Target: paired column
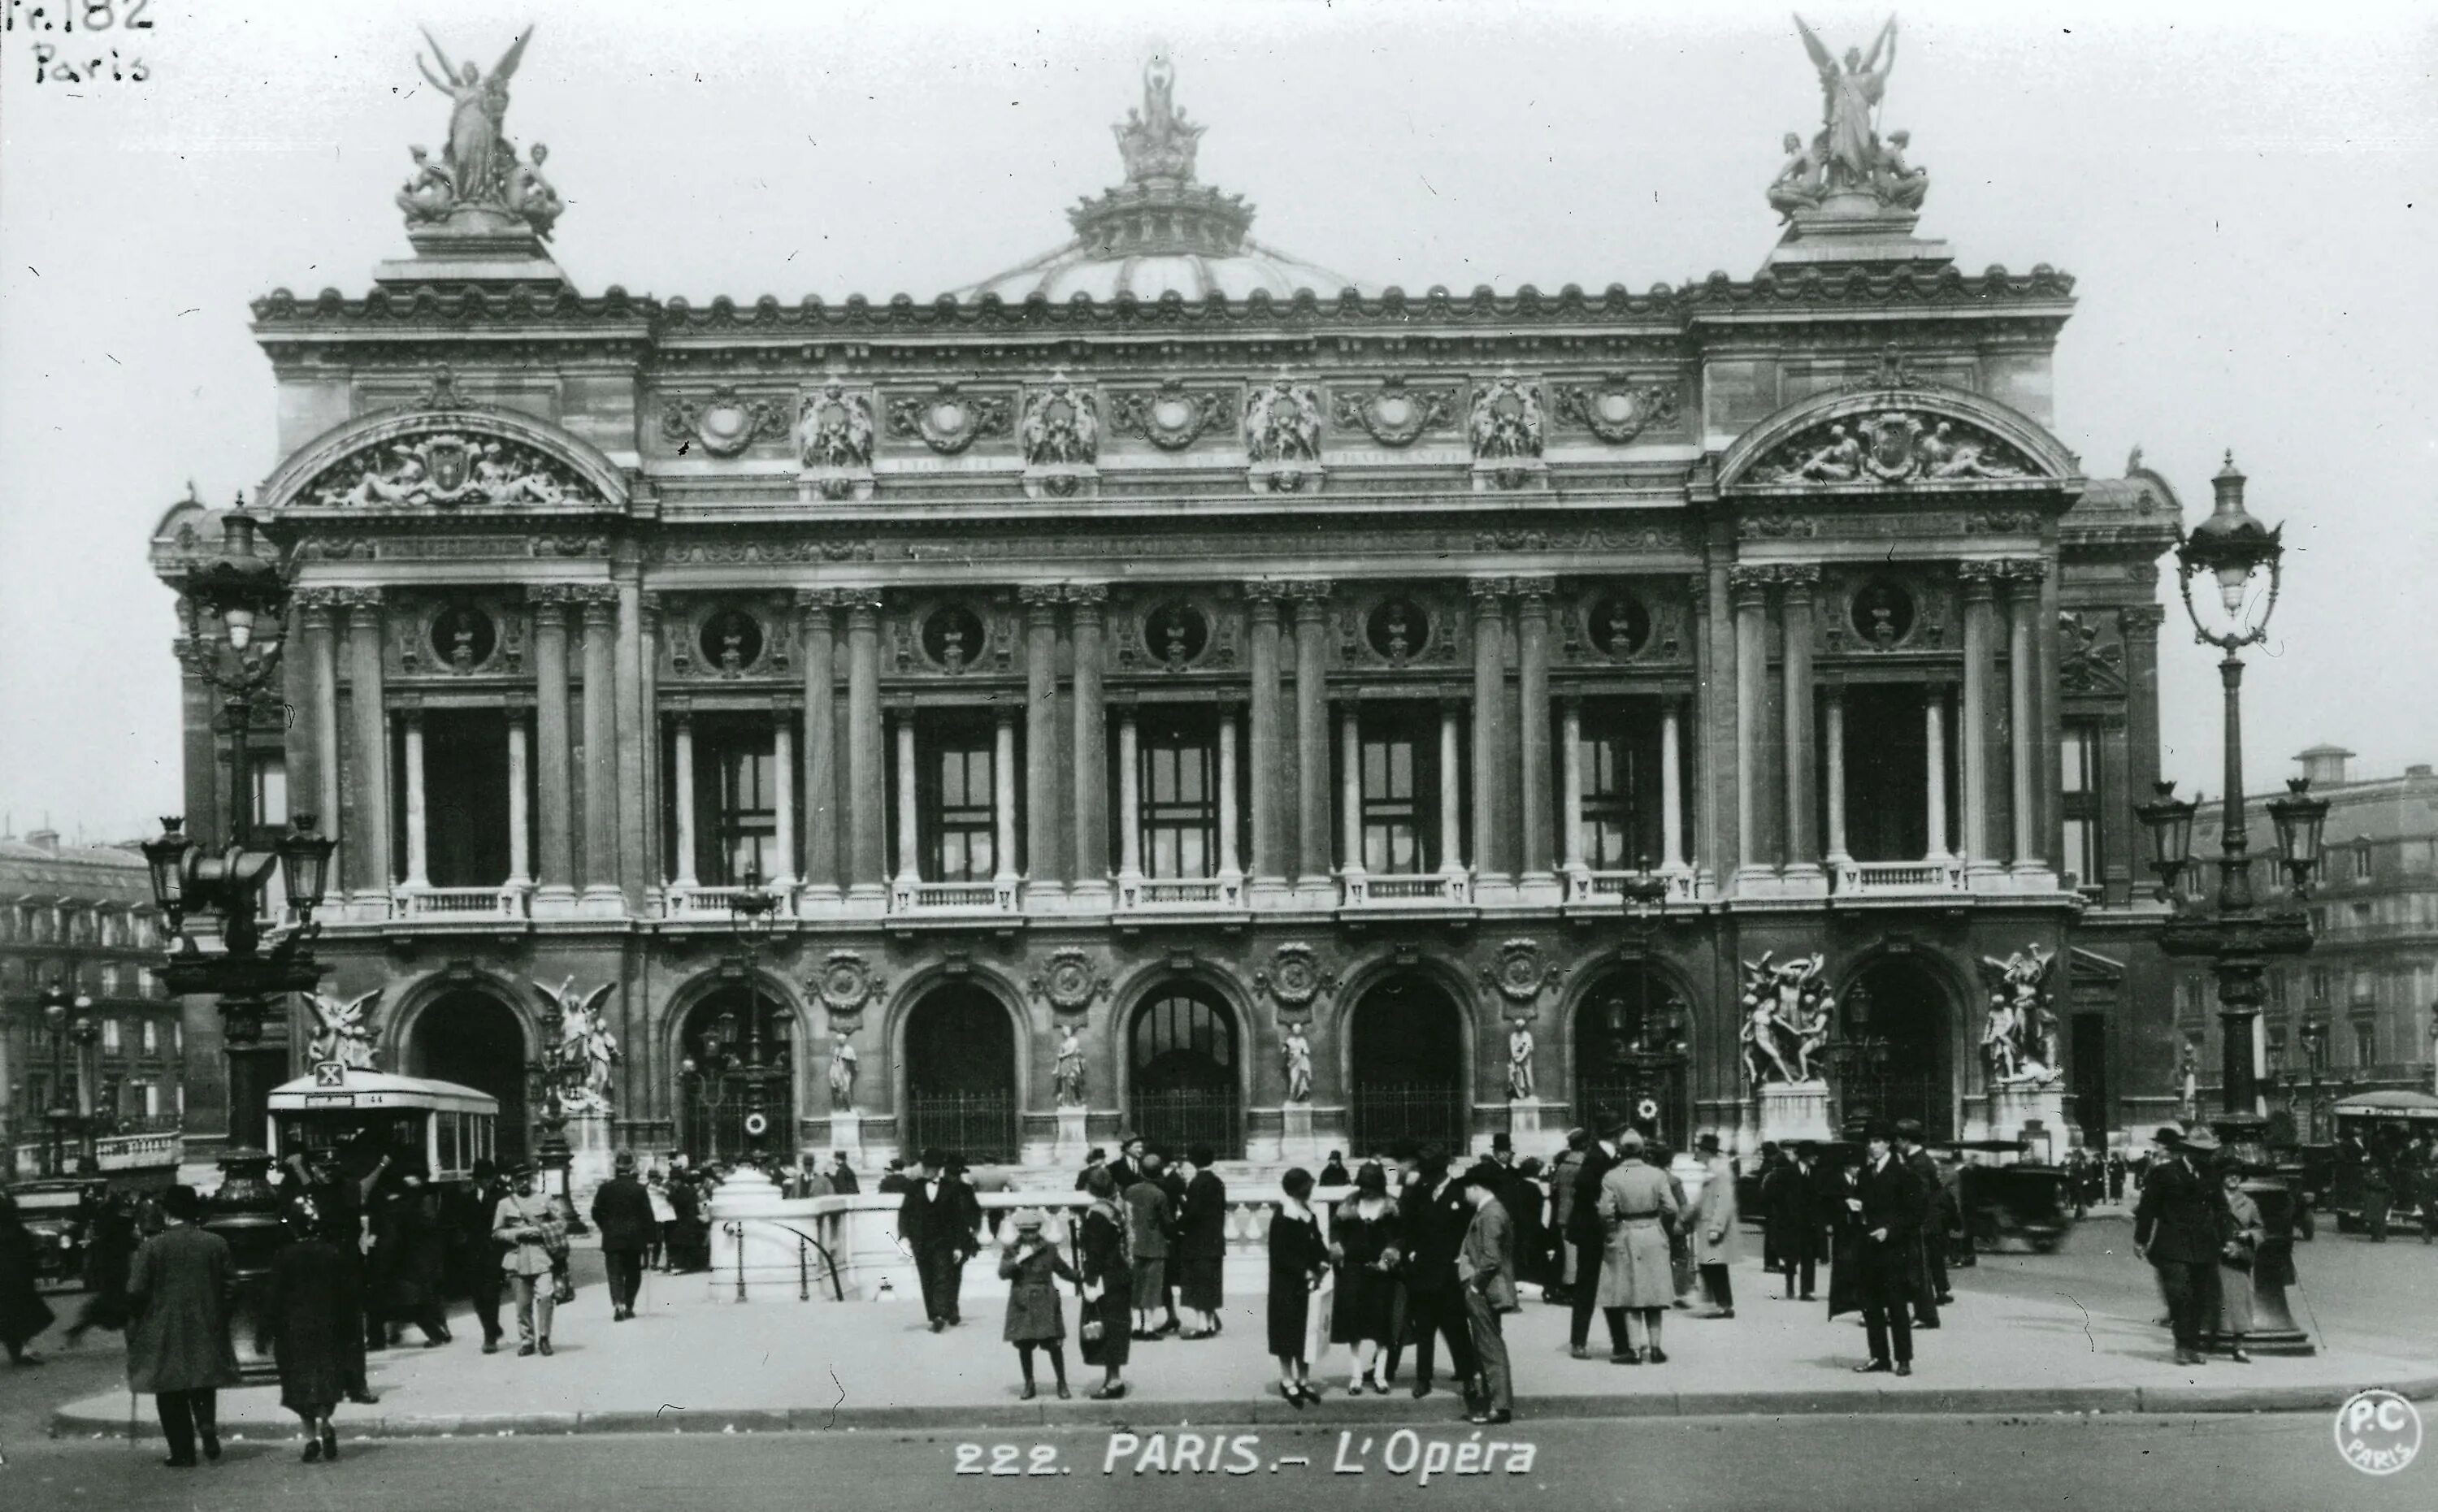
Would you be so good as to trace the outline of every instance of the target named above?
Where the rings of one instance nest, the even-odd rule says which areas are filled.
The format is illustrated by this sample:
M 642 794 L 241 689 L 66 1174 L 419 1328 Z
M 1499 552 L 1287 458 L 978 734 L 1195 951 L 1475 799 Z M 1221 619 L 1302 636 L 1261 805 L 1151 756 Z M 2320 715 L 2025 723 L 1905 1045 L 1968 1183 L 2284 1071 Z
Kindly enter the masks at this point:
M 1453 877 L 1465 875 L 1460 812 L 1462 808 L 1460 723 L 1463 710 L 1458 700 L 1447 699 L 1440 703 L 1439 740 L 1439 786 L 1440 870 Z
M 1827 828 L 1827 861 L 1833 868 L 1851 861 L 1847 841 L 1846 793 L 1844 707 L 1842 688 L 1833 686 L 1823 691 L 1822 703 L 1826 752 Z
M 807 837 L 802 876 L 811 899 L 829 902 L 841 897 L 838 861 L 838 826 L 835 631 L 831 609 L 836 596 L 830 590 L 802 589 L 796 595 L 804 642 L 804 782 Z M 1009 847 L 1007 864 L 1013 865 L 1013 847 Z
M 1122 883 L 1138 883 L 1141 876 L 1140 838 L 1139 730 L 1136 709 L 1130 704 L 1121 710 L 1119 720 L 1119 818 L 1120 851 L 1119 872 Z
M 1233 706 L 1223 706 L 1219 712 L 1217 763 L 1218 772 L 1217 819 L 1218 823 L 1218 850 L 1217 877 L 1224 883 L 1240 882 L 1243 876 L 1237 837 L 1239 825 L 1238 797 L 1237 714 Z
M 571 911 L 575 900 L 569 704 L 567 608 L 574 595 L 565 585 L 544 585 L 529 590 L 534 611 L 534 657 L 536 672 L 536 753 L 539 846 L 537 911 Z M 681 818 L 692 800 L 690 784 L 680 791 Z M 687 874 L 691 870 L 691 849 L 680 859 Z
M 1979 871 L 1999 870 L 1989 822 L 1988 735 L 1991 671 L 1995 653 L 1994 563 L 1970 560 L 1958 565 L 1964 615 L 1964 676 L 1959 708 L 1961 849 L 1970 870 Z
M 1736 794 L 1739 875 L 1746 878 L 1769 874 L 1773 868 L 1761 856 L 1759 774 L 1762 734 L 1765 727 L 1766 623 L 1768 590 L 1776 573 L 1768 567 L 1736 567 L 1729 575 L 1736 632 Z
M 878 906 L 886 897 L 884 839 L 885 764 L 884 731 L 878 695 L 878 614 L 881 601 L 877 589 L 849 589 L 843 594 L 848 612 L 849 677 L 848 682 L 848 899 Z
M 1267 580 L 1245 584 L 1249 624 L 1249 668 L 1248 739 L 1252 767 L 1250 827 L 1253 891 L 1276 893 L 1285 888 L 1291 865 L 1284 840 L 1284 821 L 1289 801 L 1283 760 L 1283 716 L 1281 679 L 1281 602 L 1283 586 Z
M 349 688 L 354 736 L 352 762 L 356 776 L 356 854 L 360 865 L 352 874 L 356 901 L 373 915 L 385 915 L 392 880 L 388 753 L 382 639 L 381 590 L 376 587 L 341 589 L 341 600 L 348 611 Z
M 406 867 L 404 885 L 412 889 L 429 887 L 427 808 L 423 715 L 420 706 L 411 704 L 401 710 Z
M 1554 580 L 1544 575 L 1516 578 L 1520 738 L 1516 744 L 1522 765 L 1519 783 L 1522 882 L 1546 886 L 1554 881 L 1551 855 L 1554 828 L 1550 809 L 1550 709 L 1548 677 L 1549 596 L 1554 590 Z M 1672 784 L 1674 769 L 1671 762 L 1665 768 Z M 1671 858 L 1677 853 L 1672 840 L 1667 848 Z
M 794 793 L 796 759 L 793 713 L 783 699 L 773 707 L 773 770 L 775 784 L 773 806 L 775 853 L 772 859 L 772 873 L 765 882 L 784 896 L 796 887 L 797 816 Z
M 616 697 L 614 688 L 614 633 L 617 595 L 614 585 L 584 584 L 575 590 L 582 607 L 583 642 L 584 847 L 584 903 L 588 910 L 615 917 L 625 913 L 617 862 Z
M 1296 692 L 1299 854 L 1297 886 L 1324 890 L 1332 878 L 1329 765 L 1330 750 L 1325 691 L 1326 666 L 1326 607 L 1332 586 L 1327 580 L 1305 580 L 1289 585 L 1295 605 Z
M 1339 706 L 1339 739 L 1342 876 L 1356 880 L 1365 875 L 1362 751 L 1359 705 L 1350 698 Z
M 649 911 L 657 912 L 670 863 L 666 855 L 662 805 L 668 790 L 662 739 L 661 706 L 658 689 L 659 653 L 663 626 L 663 600 L 658 591 L 638 591 L 636 598 L 636 691 L 640 714 L 637 720 L 642 778 L 639 800 L 640 849 L 637 856 L 644 879 L 642 902 Z
M 1815 882 L 1822 877 L 1815 801 L 1814 690 L 1811 668 L 1814 594 L 1821 570 L 1813 564 L 1793 564 L 1777 569 L 1783 588 L 1783 645 L 1784 768 L 1786 794 L 1786 876 L 1797 882 Z
M 1503 602 L 1512 586 L 1508 579 L 1485 578 L 1471 581 L 1474 670 L 1472 746 L 1473 861 L 1476 883 L 1505 881 L 1507 848 L 1500 844 L 1497 823 L 1499 806 L 1498 777 L 1503 768 L 1501 715 L 1505 682 L 1505 629 Z
M 1010 885 L 1017 880 L 1016 855 L 1016 716 L 1013 708 L 1003 703 L 996 707 L 994 762 L 995 881 Z
M 896 883 L 901 888 L 910 888 L 920 883 L 919 811 L 917 802 L 916 731 L 911 708 L 892 713 L 895 752 L 895 807 L 897 829 L 897 861 Z
M 2038 559 L 2019 559 L 2005 564 L 2008 578 L 2011 812 L 2013 826 L 2012 866 L 2017 871 L 2040 870 L 2040 811 L 2037 787 L 2039 722 L 2037 630 L 2045 564 Z
M 1925 688 L 1925 716 L 1927 849 L 1925 858 L 1933 863 L 1949 860 L 1947 812 L 1947 762 L 1945 730 L 1945 692 L 1935 684 Z
M 1073 692 L 1074 867 L 1072 893 L 1087 906 L 1106 906 L 1110 894 L 1108 848 L 1107 782 L 1108 745 L 1106 735 L 1104 681 L 1105 585 L 1095 584 L 1069 585 L 1066 594 L 1071 606 L 1072 688 Z
M 1583 780 L 1581 699 L 1569 696 L 1562 705 L 1562 805 L 1563 866 L 1574 894 L 1580 897 L 1587 888 L 1588 868 L 1583 849 L 1582 811 Z
M 1681 874 L 1691 870 L 1686 854 L 1681 759 L 1682 741 L 1679 708 L 1675 697 L 1663 699 L 1661 719 L 1660 764 L 1662 808 L 1662 870 Z
M 1036 896 L 1054 894 L 1062 888 L 1060 819 L 1064 807 L 1060 795 L 1060 740 L 1057 723 L 1057 660 L 1060 589 L 1053 585 L 1024 585 L 1018 589 L 1026 623 L 1026 870 L 1030 891 Z
M 338 724 L 338 687 L 334 613 L 339 599 L 335 589 L 304 588 L 295 594 L 309 700 L 309 741 L 313 755 L 311 801 L 323 835 L 341 836 L 343 844 L 354 837 L 344 835 Z M 302 806 L 292 797 L 292 809 Z
M 675 846 L 674 886 L 683 889 L 698 887 L 695 756 L 691 709 L 681 707 L 674 712 L 672 723 L 674 836 Z
M 509 854 L 509 873 L 505 886 L 524 889 L 532 885 L 531 868 L 529 787 L 530 778 L 528 710 L 512 704 L 506 711 Z

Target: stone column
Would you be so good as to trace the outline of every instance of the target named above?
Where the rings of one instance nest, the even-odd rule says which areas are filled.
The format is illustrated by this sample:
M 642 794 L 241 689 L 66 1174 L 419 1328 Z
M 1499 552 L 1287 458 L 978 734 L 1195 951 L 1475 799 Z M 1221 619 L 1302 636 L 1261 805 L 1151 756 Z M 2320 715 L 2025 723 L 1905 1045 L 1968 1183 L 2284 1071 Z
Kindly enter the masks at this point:
M 650 833 L 657 828 L 653 798 L 653 750 L 656 715 L 653 703 L 644 695 L 650 683 L 644 665 L 650 645 L 645 628 L 644 594 L 637 577 L 624 574 L 614 587 L 617 619 L 613 663 L 617 723 L 614 757 L 618 877 L 624 911 L 643 917 L 658 910 L 650 893 L 657 877 Z M 628 1075 L 642 1076 L 645 1064 L 639 1060 L 629 1064 Z M 631 573 L 635 569 L 621 563 L 620 572 Z M 622 1003 L 631 1009 L 631 1000 L 622 996 Z
M 544 585 L 528 590 L 534 612 L 534 659 L 536 675 L 536 746 L 539 847 L 539 885 L 535 897 L 536 913 L 570 913 L 575 905 L 575 890 L 569 706 L 567 607 L 573 595 L 565 585 Z
M 662 718 L 658 688 L 659 654 L 663 629 L 663 600 L 658 591 L 637 592 L 637 713 L 635 719 L 641 747 L 642 780 L 639 798 L 641 842 L 637 855 L 643 879 L 641 902 L 648 913 L 659 913 L 670 865 L 663 851 L 666 841 L 663 829 L 667 785 L 662 743 Z
M 1298 751 L 1298 887 L 1325 897 L 1331 890 L 1330 751 L 1326 697 L 1326 610 L 1332 584 L 1324 580 L 1306 580 L 1289 586 L 1295 602 L 1296 693 Z
M 796 869 L 797 819 L 794 793 L 796 762 L 794 718 L 782 701 L 773 707 L 774 841 L 773 874 L 766 879 L 767 884 L 783 897 L 792 892 L 798 881 Z
M 1119 786 L 1118 823 L 1120 841 L 1119 875 L 1122 885 L 1138 883 L 1141 880 L 1140 807 L 1139 730 L 1136 709 L 1129 703 L 1119 712 Z
M 1814 685 L 1811 669 L 1814 592 L 1821 571 L 1815 564 L 1799 564 L 1779 569 L 1784 589 L 1783 616 L 1784 735 L 1787 823 L 1786 874 L 1789 881 L 1808 889 L 1817 889 L 1823 881 L 1818 836 L 1815 775 Z
M 1249 623 L 1248 740 L 1252 769 L 1250 817 L 1253 896 L 1275 896 L 1285 891 L 1292 863 L 1283 838 L 1291 802 L 1283 756 L 1281 673 L 1281 584 L 1257 580 L 1244 585 Z
M 799 589 L 795 598 L 802 624 L 804 654 L 804 772 L 806 839 L 803 872 L 808 899 L 824 904 L 839 899 L 837 750 L 835 632 L 831 609 L 835 595 L 828 590 Z
M 2127 685 L 2126 777 L 2118 792 L 2146 801 L 2160 774 L 2160 709 L 2158 695 L 2158 632 L 2167 612 L 2162 605 L 2144 604 L 2121 609 L 2117 617 L 2124 646 Z M 2103 811 L 2103 839 L 2111 872 L 2122 867 L 2132 897 L 2140 895 L 2147 869 L 2139 858 L 2147 854 L 2146 838 L 2134 823 L 2129 801 L 2119 800 Z
M 1364 832 L 1362 750 L 1359 707 L 1352 699 L 1339 704 L 1339 741 L 1342 877 L 1358 881 L 1366 871 L 1363 857 Z
M 673 792 L 675 860 L 673 882 L 679 888 L 693 888 L 698 885 L 697 867 L 695 756 L 691 709 L 680 707 L 673 714 Z
M 921 882 L 916 729 L 911 709 L 893 713 L 895 755 L 894 789 L 898 856 L 896 881 L 900 888 L 910 888 Z
M 1682 785 L 1680 720 L 1677 703 L 1672 696 L 1662 699 L 1660 761 L 1662 798 L 1662 870 L 1681 875 L 1690 870 L 1685 852 L 1684 810 Z
M 1947 765 L 1943 689 L 1934 684 L 1925 689 L 1925 709 L 1927 842 L 1926 860 L 1942 863 L 1950 858 L 1947 841 Z
M 1761 854 L 1759 766 L 1766 718 L 1766 617 L 1768 589 L 1776 572 L 1768 567 L 1738 567 L 1729 573 L 1736 629 L 1736 780 L 1739 887 L 1766 886 L 1775 870 Z
M 1519 783 L 1522 882 L 1546 889 L 1555 883 L 1551 854 L 1554 828 L 1550 808 L 1550 709 L 1548 680 L 1549 595 L 1554 591 L 1554 580 L 1545 575 L 1516 578 L 1518 655 L 1519 739 L 1513 744 L 1522 765 Z
M 1726 568 L 1722 563 L 1687 580 L 1694 631 L 1693 775 L 1697 795 L 1697 814 L 1691 844 L 1696 890 L 1707 894 L 1722 871 L 1732 869 L 1732 816 L 1725 811 L 1722 782 L 1729 741 L 1722 737 L 1724 719 L 1732 714 L 1732 700 L 1722 695 L 1722 676 L 1732 677 L 1733 653 L 1731 628 L 1721 623 L 1729 617 L 1716 611 L 1727 603 Z
M 344 827 L 338 724 L 338 682 L 334 610 L 339 603 L 336 589 L 302 589 L 295 593 L 309 696 L 309 744 L 313 753 L 311 801 L 323 835 L 343 837 Z M 292 797 L 292 810 L 300 806 L 301 794 Z M 344 872 L 333 870 L 327 879 L 333 883 Z M 331 867 L 340 868 L 343 859 L 335 853 Z
M 1025 793 L 1025 871 L 1029 898 L 1052 898 L 1063 891 L 1062 778 L 1057 695 L 1058 627 L 1062 591 L 1056 584 L 1029 584 L 1018 588 L 1026 625 Z
M 339 590 L 348 613 L 349 690 L 354 734 L 352 761 L 356 781 L 356 857 L 361 864 L 352 873 L 355 911 L 360 918 L 386 918 L 392 884 L 390 806 L 388 782 L 389 747 L 385 704 L 380 588 L 356 588 Z
M 525 710 L 512 706 L 506 710 L 508 815 L 510 868 L 506 885 L 513 888 L 528 888 L 532 885 L 530 845 L 528 717 Z
M 1569 696 L 1563 702 L 1562 802 L 1563 869 L 1567 874 L 1570 895 L 1580 898 L 1588 894 L 1588 868 L 1584 854 L 1582 816 L 1583 776 L 1581 742 L 1581 707 L 1580 698 Z
M 1833 685 L 1823 691 L 1822 703 L 1826 752 L 1827 860 L 1833 869 L 1852 860 L 1847 848 L 1844 709 L 1842 686 Z
M 1071 608 L 1073 715 L 1074 872 L 1071 893 L 1086 909 L 1106 908 L 1110 894 L 1108 845 L 1107 743 L 1104 686 L 1105 584 L 1075 584 L 1066 590 Z
M 2001 870 L 1989 824 L 1989 786 L 1988 736 L 1991 668 L 1994 652 L 1994 564 L 1984 560 L 1958 563 L 1964 618 L 1964 675 L 1959 709 L 1961 850 L 1970 874 Z
M 1237 714 L 1233 706 L 1223 706 L 1219 712 L 1217 761 L 1217 813 L 1218 834 L 1217 877 L 1226 885 L 1240 882 L 1243 876 L 1238 843 L 1239 813 L 1238 799 Z
M 624 915 L 624 895 L 620 886 L 617 851 L 616 699 L 614 682 L 616 589 L 610 584 L 590 584 L 579 587 L 583 626 L 585 877 L 582 901 L 586 913 L 614 918 Z
M 995 881 L 1010 885 L 1017 880 L 1016 851 L 1016 718 L 1014 708 L 1002 702 L 995 709 L 994 787 Z
M 1466 874 L 1462 842 L 1461 705 L 1457 699 L 1442 699 L 1440 710 L 1439 752 L 1439 838 L 1441 853 L 1440 871 L 1453 877 Z
M 405 886 L 413 889 L 430 887 L 428 860 L 428 816 L 425 769 L 423 712 L 418 704 L 409 704 L 401 709 L 404 796 L 404 825 L 406 854 Z
M 2012 870 L 2020 872 L 2042 870 L 2039 834 L 2040 812 L 2036 788 L 2039 704 L 2036 689 L 2038 663 L 2035 641 L 2045 564 L 2038 559 L 2020 559 L 2006 564 L 2010 586 L 2008 597 L 2011 809 L 2013 827 Z
M 1505 578 L 1479 578 L 1471 581 L 1474 682 L 1472 704 L 1472 800 L 1473 858 L 1476 888 L 1507 883 L 1509 853 L 1498 833 L 1499 787 L 1505 761 L 1501 719 L 1505 677 L 1504 601 L 1513 586 Z
M 844 596 L 848 613 L 848 901 L 876 910 L 886 899 L 886 860 L 884 852 L 885 747 L 878 688 L 880 595 L 876 589 L 849 589 Z

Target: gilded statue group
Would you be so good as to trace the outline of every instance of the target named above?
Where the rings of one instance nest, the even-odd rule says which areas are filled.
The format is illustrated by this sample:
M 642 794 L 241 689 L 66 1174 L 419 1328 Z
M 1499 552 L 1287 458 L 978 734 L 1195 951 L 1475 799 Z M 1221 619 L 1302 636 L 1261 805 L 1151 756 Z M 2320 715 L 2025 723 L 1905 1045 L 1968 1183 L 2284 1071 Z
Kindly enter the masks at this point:
M 1758 960 L 1743 962 L 1744 985 L 1740 1002 L 1742 1020 L 1739 1037 L 1747 1077 L 1756 1088 L 1765 1084 L 1815 1084 L 1823 1080 L 1817 1058 L 1828 1039 L 1833 1005 L 1824 978 L 1825 958 L 1820 952 L 1780 962 L 1766 951 Z
M 548 151 L 538 142 L 523 160 L 504 134 L 504 116 L 509 101 L 508 86 L 533 32 L 529 25 L 486 76 L 475 62 L 455 65 L 427 30 L 433 59 L 417 56 L 417 65 L 427 82 L 452 99 L 447 145 L 436 161 L 421 145 L 410 149 L 415 173 L 395 198 L 412 226 L 468 219 L 466 212 L 496 211 L 522 220 L 545 239 L 565 204 L 540 172 Z
M 1808 146 L 1796 132 L 1787 132 L 1782 142 L 1787 158 L 1767 190 L 1768 201 L 1788 221 L 1840 194 L 1864 194 L 1886 209 L 1910 213 L 1919 209 L 1928 188 L 1928 172 L 1906 162 L 1910 133 L 1900 130 L 1881 137 L 1876 117 L 1897 53 L 1897 27 L 1893 16 L 1883 26 L 1867 53 L 1850 46 L 1840 64 L 1798 14 L 1794 21 L 1822 84 L 1824 124 Z

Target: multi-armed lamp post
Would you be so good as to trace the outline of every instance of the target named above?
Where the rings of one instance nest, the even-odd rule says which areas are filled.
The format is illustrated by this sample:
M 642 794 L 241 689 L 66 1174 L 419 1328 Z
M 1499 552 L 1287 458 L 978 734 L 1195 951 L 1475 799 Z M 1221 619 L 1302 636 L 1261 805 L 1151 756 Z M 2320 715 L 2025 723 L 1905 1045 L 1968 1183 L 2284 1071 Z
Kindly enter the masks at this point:
M 72 994 L 63 984 L 55 983 L 41 993 L 39 1010 L 51 1034 L 53 1056 L 52 1106 L 44 1112 L 50 1125 L 50 1174 L 56 1178 L 74 1174 L 89 1176 L 97 1172 L 96 1136 L 98 1122 L 93 1103 L 94 1069 L 90 1051 L 101 1033 L 91 996 L 80 993 Z M 75 1045 L 75 1100 L 69 1101 L 69 1045 Z M 77 1170 L 70 1172 L 67 1153 L 70 1135 L 78 1140 Z
M 267 846 L 258 843 L 253 805 L 252 731 L 280 707 L 276 688 L 291 593 L 279 562 L 256 554 L 255 520 L 239 506 L 224 517 L 222 554 L 187 578 L 185 600 L 199 675 L 221 701 L 219 728 L 229 740 L 231 783 L 226 835 L 216 852 L 186 834 L 182 818 L 164 818 L 164 834 L 142 846 L 170 943 L 167 962 L 155 970 L 172 993 L 217 995 L 228 1054 L 231 1146 L 260 1146 L 268 1094 L 284 1067 L 260 1049 L 264 1019 L 279 996 L 313 990 L 327 968 L 315 961 L 309 947 L 319 929 L 313 914 L 324 899 L 335 840 L 317 833 L 313 815 L 297 813 L 289 830 Z M 283 932 L 267 928 L 261 915 L 264 890 L 275 866 L 296 923 Z
M 2253 893 L 2241 756 L 2240 651 L 2264 641 L 2280 589 L 2281 530 L 2266 527 L 2243 508 L 2244 478 L 2230 456 L 2215 480 L 2215 512 L 2180 542 L 2177 552 L 2180 593 L 2200 642 L 2219 649 L 2224 705 L 2224 807 L 2215 909 L 2176 910 L 2161 928 L 2161 946 L 2169 956 L 2208 961 L 2216 977 L 2222 1034 L 2222 1117 L 2213 1121 L 2230 1154 L 2246 1167 L 2270 1239 L 2255 1264 L 2256 1326 L 2252 1348 L 2306 1353 L 2313 1347 L 2287 1310 L 2284 1289 L 2291 1275 L 2292 1194 L 2270 1166 L 2260 1108 L 2255 1040 L 2269 960 L 2306 953 L 2313 946 L 2307 915 L 2301 905 L 2318 859 L 2327 801 L 2308 796 L 2306 780 L 2290 780 L 2289 793 L 2267 803 L 2276 832 L 2280 862 L 2291 885 L 2286 897 L 2264 908 Z M 2161 782 L 2157 800 L 2136 810 L 2150 836 L 2163 899 L 2174 905 L 2177 880 L 2190 865 L 2195 802 L 2175 799 L 2172 782 Z M 2193 582 L 2204 574 L 2214 579 L 2222 612 L 2207 612 L 2194 600 Z

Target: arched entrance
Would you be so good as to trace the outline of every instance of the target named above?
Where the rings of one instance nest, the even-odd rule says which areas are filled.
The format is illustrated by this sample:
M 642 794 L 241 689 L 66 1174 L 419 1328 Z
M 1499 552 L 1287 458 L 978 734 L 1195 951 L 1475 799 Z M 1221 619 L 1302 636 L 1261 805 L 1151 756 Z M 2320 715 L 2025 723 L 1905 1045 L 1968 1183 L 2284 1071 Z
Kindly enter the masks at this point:
M 740 983 L 723 984 L 704 996 L 687 1012 L 680 1032 L 680 1142 L 695 1161 L 732 1160 L 747 1154 L 792 1156 L 797 1142 L 793 1100 L 792 1014 L 774 993 Z
M 1383 1154 L 1398 1140 L 1437 1143 L 1459 1154 L 1470 1141 L 1462 1010 L 1439 984 L 1415 974 L 1400 974 L 1367 991 L 1352 1013 L 1349 1046 L 1350 1145 L 1356 1155 Z
M 1842 1115 L 1848 1119 L 1865 1113 L 1891 1120 L 1909 1117 L 1920 1120 L 1929 1140 L 1952 1138 L 1954 1103 L 1951 1034 L 1954 1005 L 1947 988 L 1930 967 L 1906 957 L 1887 957 L 1866 965 L 1846 989 L 1840 1009 L 1842 1032 L 1858 1046 L 1846 1085 L 1840 1088 Z
M 468 1086 L 496 1098 L 500 1106 L 496 1138 L 497 1159 L 504 1168 L 526 1158 L 532 1147 L 528 1123 L 527 1047 L 523 1027 L 515 1010 L 488 991 L 462 987 L 445 993 L 426 1006 L 412 1021 L 404 1048 L 406 1074 Z
M 969 983 L 937 987 L 912 1010 L 904 1029 L 907 1080 L 903 1146 L 910 1156 L 930 1146 L 978 1163 L 1013 1163 L 1017 1157 L 1018 1088 L 1015 1027 L 1008 1010 L 986 990 Z
M 1687 1147 L 1691 1130 L 1686 1035 L 1690 1017 L 1681 993 L 1663 974 L 1643 963 L 1625 963 L 1603 972 L 1578 1002 L 1573 1022 L 1575 1121 L 1587 1127 L 1598 1110 L 1629 1117 L 1646 1134 L 1679 1150 Z
M 1188 983 L 1158 987 L 1135 1012 L 1128 1042 L 1130 1127 L 1151 1145 L 1177 1153 L 1206 1142 L 1223 1158 L 1241 1158 L 1244 1147 L 1240 1073 L 1241 1048 L 1233 1016 L 1210 990 Z

